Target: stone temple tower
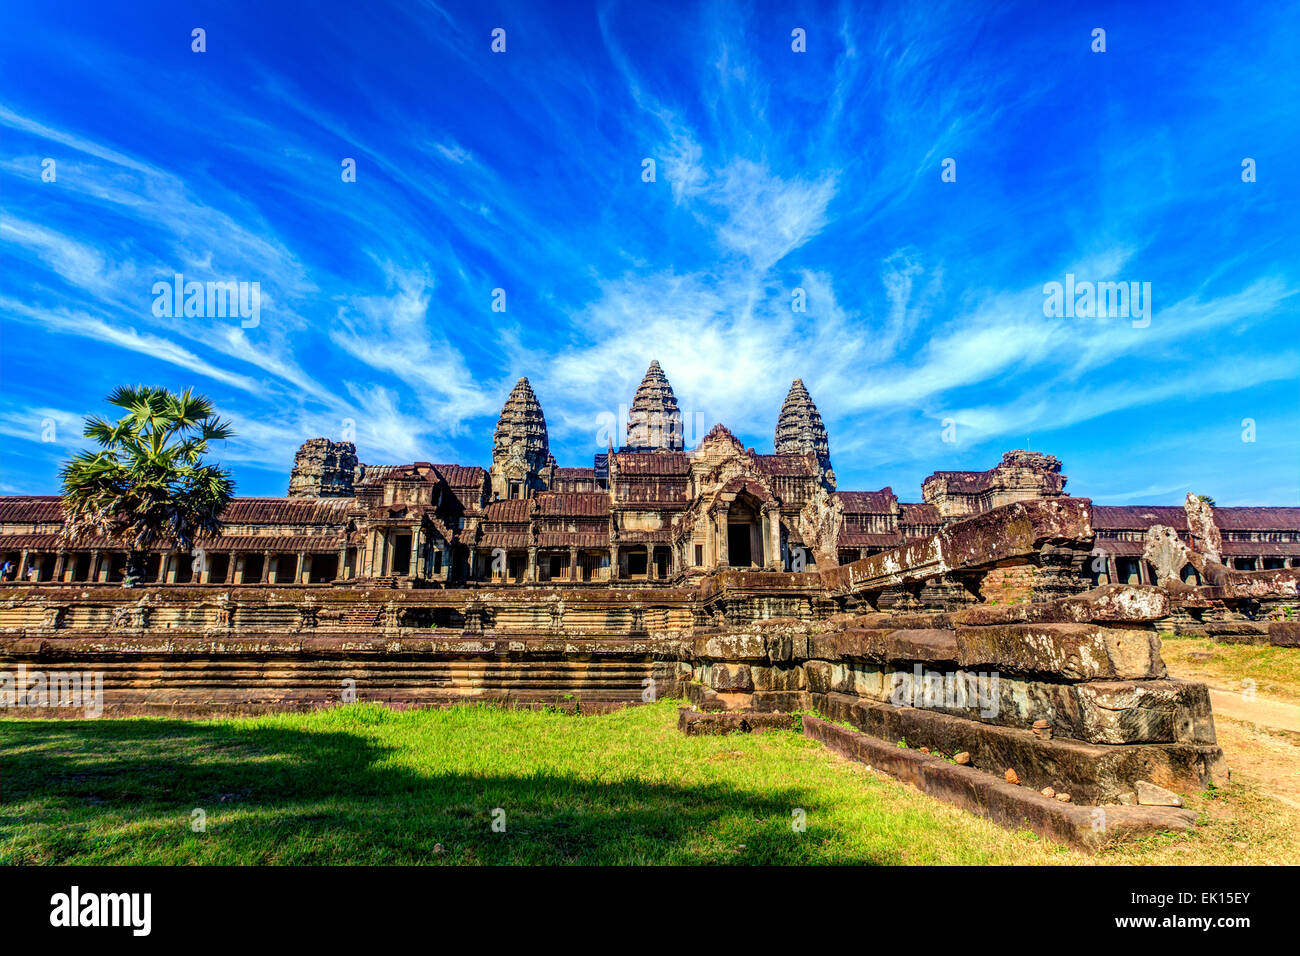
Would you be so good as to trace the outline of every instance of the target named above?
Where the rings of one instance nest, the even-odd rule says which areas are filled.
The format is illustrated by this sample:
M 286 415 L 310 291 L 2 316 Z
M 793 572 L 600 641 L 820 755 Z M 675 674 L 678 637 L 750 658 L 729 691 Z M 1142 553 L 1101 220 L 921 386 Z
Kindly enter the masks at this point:
M 554 465 L 549 452 L 547 426 L 541 406 L 527 379 L 521 377 L 512 390 L 504 406 L 494 433 L 493 462 L 490 473 L 492 495 L 501 499 L 529 497 L 531 492 L 546 487 L 540 474 Z
M 642 381 L 635 394 L 629 411 L 627 444 L 621 450 L 639 452 L 661 449 L 680 452 L 684 447 L 682 419 L 677 400 L 670 385 L 657 360 L 652 360 Z
M 827 474 L 831 471 L 827 433 L 819 412 L 801 379 L 795 379 L 785 399 L 779 415 L 775 436 L 775 451 L 779 454 L 815 454 L 821 470 Z
M 359 468 L 355 445 L 350 442 L 335 442 L 322 437 L 309 439 L 303 443 L 297 451 L 291 473 L 288 493 L 289 497 L 349 497 L 353 495 L 354 476 Z

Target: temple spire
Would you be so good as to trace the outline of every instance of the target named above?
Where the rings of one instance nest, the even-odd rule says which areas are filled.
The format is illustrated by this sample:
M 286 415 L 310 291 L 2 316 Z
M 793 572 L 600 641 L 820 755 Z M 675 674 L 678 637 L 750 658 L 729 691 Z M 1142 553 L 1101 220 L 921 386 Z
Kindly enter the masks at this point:
M 779 415 L 775 436 L 775 451 L 779 454 L 815 454 L 822 469 L 828 471 L 830 467 L 828 436 L 820 414 L 802 380 L 795 379 L 785 399 Z
M 650 451 L 661 449 L 680 451 L 684 449 L 684 440 L 681 415 L 675 395 L 657 360 L 652 360 L 634 396 L 628 416 L 628 439 L 623 451 Z
M 537 486 L 537 474 L 547 467 L 550 458 L 547 427 L 541 406 L 527 378 L 520 378 L 507 398 L 494 433 L 493 449 L 492 484 L 493 493 L 502 498 L 527 496 L 527 489 Z

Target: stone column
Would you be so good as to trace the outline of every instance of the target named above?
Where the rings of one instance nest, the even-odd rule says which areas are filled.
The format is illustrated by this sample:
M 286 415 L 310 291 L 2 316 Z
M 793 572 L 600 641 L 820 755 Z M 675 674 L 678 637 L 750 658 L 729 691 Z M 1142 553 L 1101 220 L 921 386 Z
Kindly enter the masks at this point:
M 91 555 L 91 559 L 87 577 L 88 582 L 97 582 L 99 579 L 99 569 L 101 558 L 101 553 L 99 549 L 93 549 Z
M 1088 589 L 1088 584 L 1081 575 L 1082 569 L 1089 556 L 1090 545 L 1059 545 L 1048 543 L 1040 549 L 1030 597 L 1032 602 L 1042 602 L 1079 593 Z M 1139 565 L 1145 577 L 1144 561 Z
M 158 570 L 155 583 L 166 583 L 168 579 L 168 574 L 171 555 L 164 553 L 160 555 Z
M 537 558 L 537 549 L 534 545 L 527 548 L 527 564 L 525 576 L 525 580 L 529 582 L 537 582 L 539 578 L 539 573 Z
M 610 559 L 608 579 L 612 581 L 618 579 L 618 547 L 614 546 L 609 549 L 610 553 Z
M 577 572 L 578 568 L 577 559 L 577 549 L 573 547 L 568 548 L 569 560 L 569 581 L 577 581 Z
M 235 579 L 235 568 L 238 557 L 237 552 L 230 552 L 228 556 L 228 560 L 225 583 L 229 585 L 234 583 Z
M 28 549 L 23 549 L 20 556 L 20 561 L 18 567 L 18 572 L 15 580 L 21 582 L 25 582 L 30 555 Z
M 411 553 L 408 565 L 408 576 L 414 578 L 423 578 L 423 528 L 418 526 L 413 529 L 411 537 Z
M 646 545 L 646 575 L 648 581 L 656 580 L 657 575 L 657 569 L 654 560 L 654 545 L 651 543 Z
M 717 547 L 718 559 L 718 565 L 720 569 L 730 568 L 729 553 L 729 531 L 728 524 L 729 508 L 719 508 L 716 513 L 718 543 Z
M 266 584 L 269 582 L 271 558 L 271 552 L 268 550 L 264 550 L 260 582 L 262 584 Z
M 303 551 L 299 551 L 296 556 L 295 565 L 295 584 L 300 586 L 303 582 L 306 560 L 306 553 Z
M 53 575 L 53 580 L 60 582 L 63 580 L 63 575 L 66 562 L 66 553 L 63 551 L 57 551 L 56 556 L 55 565 Z
M 336 572 L 336 579 L 341 580 L 346 579 L 347 575 L 346 558 L 347 551 L 346 544 L 338 549 Z

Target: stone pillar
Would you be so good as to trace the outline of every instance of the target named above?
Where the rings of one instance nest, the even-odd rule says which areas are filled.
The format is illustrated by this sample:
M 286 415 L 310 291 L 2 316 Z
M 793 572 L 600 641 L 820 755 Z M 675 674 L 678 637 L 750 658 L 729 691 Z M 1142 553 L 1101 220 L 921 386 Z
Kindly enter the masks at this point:
M 529 582 L 534 582 L 538 581 L 539 573 L 538 575 L 537 549 L 534 545 L 527 548 L 527 564 L 525 576 L 525 580 Z
M 339 548 L 337 557 L 336 578 L 338 580 L 346 579 L 347 575 L 346 559 L 347 551 L 346 545 Z
M 411 553 L 408 565 L 408 576 L 414 578 L 421 578 L 425 576 L 423 572 L 423 528 L 418 526 L 412 530 L 411 541 Z
M 164 553 L 160 555 L 157 575 L 154 583 L 166 583 L 168 580 L 169 564 L 171 555 Z
M 578 576 L 578 566 L 577 549 L 573 547 L 568 548 L 569 562 L 569 581 L 576 581 Z
M 716 513 L 716 517 L 718 541 L 717 545 L 718 565 L 721 570 L 730 567 L 729 554 L 729 534 L 728 521 L 729 509 L 719 508 Z
M 927 610 L 944 611 L 956 611 L 965 606 L 979 603 L 978 592 L 979 588 L 978 581 L 970 581 L 959 573 L 950 572 L 936 578 L 927 580 L 917 597 Z
M 1035 603 L 1072 595 L 1089 589 L 1088 582 L 1083 579 L 1081 572 L 1085 562 L 1089 559 L 1090 544 L 1074 546 L 1047 543 L 1040 550 L 1030 598 Z M 1144 562 L 1139 563 L 1145 577 Z
M 619 550 L 617 546 L 613 546 L 609 549 L 610 553 L 609 573 L 608 577 L 610 581 L 618 579 L 618 552 Z
M 263 550 L 263 558 L 260 583 L 265 585 L 269 582 L 271 558 L 271 552 L 268 550 Z
M 299 551 L 296 556 L 295 565 L 295 584 L 298 585 L 304 583 L 304 576 L 306 561 L 306 553 L 303 551 Z
M 648 581 L 656 580 L 657 575 L 657 569 L 654 560 L 654 545 L 651 543 L 646 545 L 646 576 Z
M 63 551 L 57 551 L 56 556 L 55 565 L 53 575 L 53 581 L 62 582 L 66 561 L 66 553 Z
M 227 570 L 224 584 L 225 583 L 229 585 L 234 583 L 235 579 L 235 566 L 239 556 L 234 552 L 230 552 L 228 556 Z
M 93 549 L 91 555 L 91 559 L 87 578 L 88 582 L 97 582 L 99 579 L 99 574 L 101 558 L 101 553 L 99 549 Z
M 18 572 L 15 580 L 21 582 L 26 582 L 27 570 L 29 562 L 30 554 L 27 549 L 23 549 L 20 556 L 20 561 L 18 567 Z

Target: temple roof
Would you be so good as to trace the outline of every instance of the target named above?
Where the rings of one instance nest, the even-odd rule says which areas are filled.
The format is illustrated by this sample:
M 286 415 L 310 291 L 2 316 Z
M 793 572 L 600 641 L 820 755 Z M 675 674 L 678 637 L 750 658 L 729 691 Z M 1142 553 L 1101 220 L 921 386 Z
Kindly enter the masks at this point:
M 620 475 L 685 476 L 690 473 L 691 461 L 690 456 L 683 452 L 656 451 L 658 452 L 618 452 L 611 456 L 611 462 Z
M 875 492 L 863 492 L 841 491 L 835 492 L 835 497 L 846 513 L 893 513 L 897 505 L 897 500 L 890 486 Z

